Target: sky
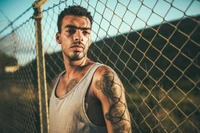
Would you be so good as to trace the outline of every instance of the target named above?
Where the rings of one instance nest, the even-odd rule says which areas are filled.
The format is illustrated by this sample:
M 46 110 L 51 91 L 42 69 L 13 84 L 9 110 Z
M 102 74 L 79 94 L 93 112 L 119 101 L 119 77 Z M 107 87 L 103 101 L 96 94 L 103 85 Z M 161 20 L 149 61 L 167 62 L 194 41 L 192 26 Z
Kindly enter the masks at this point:
M 19 16 L 24 13 L 28 8 L 29 10 L 29 11 L 22 16 L 23 18 L 23 20 L 19 22 L 25 21 L 26 19 L 30 18 L 30 17 L 33 13 L 33 9 L 34 8 L 29 9 L 32 5 L 35 1 L 36 0 L 0 0 L 0 30 L 1 30 L 6 27 L 9 23 L 13 21 Z M 53 3 L 57 3 L 60 1 L 58 0 L 49 0 L 44 4 L 43 9 L 47 8 L 45 9 L 49 8 L 48 7 L 53 5 Z
M 73 1 L 77 4 L 81 4 L 83 6 L 87 7 L 89 2 L 89 11 L 91 12 L 94 19 L 92 37 L 93 41 L 97 41 L 102 38 L 107 37 L 114 36 L 119 34 L 141 29 L 160 24 L 164 21 L 171 21 L 182 18 L 186 15 L 187 16 L 195 16 L 200 15 L 200 0 L 100 0 L 67 0 L 68 4 L 73 3 Z M 0 31 L 17 18 L 22 14 L 23 14 L 21 18 L 16 21 L 13 25 L 13 27 L 16 27 L 30 18 L 33 14 L 33 10 L 32 5 L 35 0 L 0 0 Z M 60 47 L 55 48 L 55 39 L 53 42 L 52 40 L 55 36 L 55 30 L 46 31 L 42 34 L 49 37 L 45 40 L 50 40 L 50 42 L 45 42 L 48 46 L 45 46 L 47 52 L 55 52 L 55 50 L 59 51 Z M 64 0 L 49 0 L 43 5 L 43 9 L 45 10 L 54 5 L 60 3 L 58 2 Z M 48 22 L 52 22 L 52 19 L 57 19 L 57 15 L 52 15 L 54 18 L 48 17 Z M 55 10 L 48 10 L 48 13 L 44 13 L 44 17 L 50 13 L 56 12 L 57 7 Z M 51 25 L 50 29 L 55 29 L 56 25 L 54 20 L 54 24 Z M 7 32 L 3 32 L 0 36 L 0 38 L 10 30 L 6 30 Z M 50 49 L 49 47 L 53 47 L 54 49 Z M 23 13 L 26 11 L 27 11 L 24 15 Z M 24 61 L 21 63 L 24 64 Z M 64 8 L 63 6 L 60 8 Z
M 35 0 L 0 0 L 0 30 L 1 30 L 7 26 L 10 22 L 14 20 L 25 11 L 32 6 L 32 5 Z M 165 1 L 171 2 L 173 1 L 173 5 L 177 7 L 181 10 L 186 10 L 186 9 L 192 0 L 157 0 L 160 1 L 155 0 L 132 0 L 130 5 L 132 4 L 134 8 L 133 9 L 133 10 L 137 11 L 137 6 L 142 2 L 149 7 L 153 7 L 156 2 L 158 3 L 155 8 L 155 12 L 159 13 L 160 15 L 164 15 L 169 5 Z M 200 3 L 198 0 L 194 0 L 189 10 L 187 9 L 189 15 L 193 15 L 200 14 Z M 141 18 L 145 20 L 148 16 L 149 12 L 147 8 L 140 8 L 140 10 L 137 15 L 142 17 Z M 174 11 L 170 11 L 174 13 L 168 13 L 167 19 L 176 19 L 180 16 L 180 12 L 179 14 L 176 8 Z M 58 4 L 59 0 L 46 0 L 48 1 L 44 4 L 43 9 L 46 9 L 54 4 Z M 110 6 L 110 8 L 116 6 L 116 1 L 118 0 L 107 0 L 107 6 Z M 33 9 L 31 8 L 28 12 L 23 15 L 24 20 L 28 19 L 33 13 Z M 98 2 L 97 9 L 99 10 L 103 9 L 101 7 L 102 3 L 105 3 L 106 0 L 100 0 L 103 2 Z M 88 2 L 94 5 L 95 5 L 97 0 L 82 0 Z M 116 13 L 120 14 L 124 12 L 124 9 L 119 7 L 119 8 Z M 148 23 L 151 24 L 156 24 L 156 20 L 152 17 L 152 21 Z M 118 1 L 124 1 L 122 2 L 125 6 L 129 0 L 120 0 Z M 77 1 L 82 1 L 80 0 L 74 0 Z M 110 13 L 106 14 L 109 15 L 109 14 Z

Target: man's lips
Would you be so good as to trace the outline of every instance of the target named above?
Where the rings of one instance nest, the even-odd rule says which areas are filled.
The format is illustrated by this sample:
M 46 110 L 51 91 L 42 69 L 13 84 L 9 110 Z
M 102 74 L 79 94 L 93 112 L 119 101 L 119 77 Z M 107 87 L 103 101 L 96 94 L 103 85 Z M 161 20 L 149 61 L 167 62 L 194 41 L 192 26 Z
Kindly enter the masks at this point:
M 81 42 L 76 42 L 72 44 L 70 48 L 82 48 L 83 50 L 84 46 Z
M 76 47 L 84 48 L 82 47 L 84 46 L 78 45 L 75 45 L 71 46 L 71 48 Z
M 81 43 L 73 43 L 71 47 L 70 48 L 76 51 L 82 51 L 84 49 L 84 45 Z

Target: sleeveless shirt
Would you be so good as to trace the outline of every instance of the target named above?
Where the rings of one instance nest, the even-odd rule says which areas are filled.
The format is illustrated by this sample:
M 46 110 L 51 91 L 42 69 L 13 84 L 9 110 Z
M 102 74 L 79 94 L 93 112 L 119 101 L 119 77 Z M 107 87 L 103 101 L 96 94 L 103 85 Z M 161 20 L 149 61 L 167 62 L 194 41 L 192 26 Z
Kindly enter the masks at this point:
M 49 110 L 50 116 L 50 127 L 49 129 L 50 133 L 106 133 L 107 131 L 105 126 L 98 126 L 92 123 L 89 119 L 86 113 L 85 108 L 85 96 L 90 85 L 94 74 L 97 68 L 103 65 L 103 64 L 98 63 L 94 63 L 89 69 L 79 82 L 77 83 L 75 87 L 64 96 L 60 98 L 56 97 L 56 90 L 60 77 L 65 71 L 62 72 L 57 79 L 56 83 L 53 89 L 50 100 L 50 106 Z

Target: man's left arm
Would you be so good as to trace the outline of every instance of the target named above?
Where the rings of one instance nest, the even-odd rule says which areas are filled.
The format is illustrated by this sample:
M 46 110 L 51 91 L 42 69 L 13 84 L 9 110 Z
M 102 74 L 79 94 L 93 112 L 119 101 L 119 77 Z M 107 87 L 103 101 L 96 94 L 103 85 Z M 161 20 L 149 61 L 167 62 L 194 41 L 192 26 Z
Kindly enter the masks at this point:
M 123 86 L 119 78 L 115 72 L 110 68 L 105 66 L 106 67 L 101 67 L 99 71 L 97 72 L 98 74 L 97 78 L 99 79 L 95 80 L 95 87 L 98 91 L 96 94 L 98 99 L 100 100 L 103 108 L 104 117 L 106 124 L 108 132 L 109 133 L 131 133 L 131 122 L 129 113 L 125 97 L 125 91 Z

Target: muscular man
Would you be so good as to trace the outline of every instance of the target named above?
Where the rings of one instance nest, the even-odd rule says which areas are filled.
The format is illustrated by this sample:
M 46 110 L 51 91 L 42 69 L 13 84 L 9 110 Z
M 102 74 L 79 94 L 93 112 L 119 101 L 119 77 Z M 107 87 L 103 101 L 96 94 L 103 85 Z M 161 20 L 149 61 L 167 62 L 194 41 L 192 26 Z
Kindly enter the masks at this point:
M 57 24 L 58 28 L 58 31 L 56 35 L 56 40 L 61 46 L 64 61 L 65 69 L 55 80 L 54 86 L 50 100 L 50 133 L 122 133 L 131 133 L 131 125 L 130 118 L 125 98 L 125 91 L 123 86 L 120 80 L 115 72 L 109 67 L 103 64 L 97 63 L 92 61 L 87 57 L 87 53 L 89 48 L 91 44 L 91 39 L 92 17 L 90 13 L 84 8 L 80 6 L 70 6 L 64 9 L 59 15 Z

